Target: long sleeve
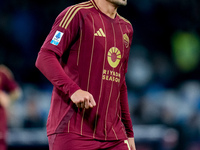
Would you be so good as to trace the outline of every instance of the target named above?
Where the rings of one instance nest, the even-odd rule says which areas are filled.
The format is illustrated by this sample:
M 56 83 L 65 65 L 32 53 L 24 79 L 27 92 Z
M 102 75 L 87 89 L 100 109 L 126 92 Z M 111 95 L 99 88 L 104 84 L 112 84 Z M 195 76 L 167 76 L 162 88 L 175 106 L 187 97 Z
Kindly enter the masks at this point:
M 66 16 L 70 9 L 70 7 L 69 7 L 60 13 L 56 19 L 50 32 L 43 44 L 38 55 L 36 62 L 36 66 L 53 85 L 64 93 L 69 95 L 69 97 L 77 90 L 81 88 L 76 84 L 76 82 L 72 80 L 66 72 L 65 72 L 60 63 L 60 59 L 64 54 L 67 50 L 69 53 L 70 49 L 71 43 L 75 42 L 77 38 L 79 35 L 80 22 L 79 21 L 79 16 L 78 14 L 74 16 L 69 19 Z
M 44 75 L 53 85 L 64 93 L 69 95 L 70 96 L 77 90 L 81 88 L 73 81 L 69 78 L 69 76 L 65 73 L 58 60 L 56 55 L 53 51 L 46 49 L 41 49 L 38 55 L 38 57 L 36 61 L 36 66 Z
M 132 124 L 131 118 L 130 115 L 128 101 L 127 88 L 126 83 L 124 78 L 124 81 L 121 87 L 120 92 L 120 96 L 121 112 L 121 118 L 126 130 L 127 136 L 130 137 L 134 137 L 133 129 Z
M 123 81 L 120 91 L 120 97 L 121 113 L 121 118 L 126 130 L 126 133 L 128 137 L 134 137 L 133 126 L 132 128 L 132 123 L 129 110 L 128 98 L 127 87 L 125 79 L 125 74 L 127 73 L 128 65 L 128 60 L 129 56 L 130 48 L 132 42 L 132 38 L 133 32 L 132 25 L 130 30 L 129 37 L 130 41 L 129 43 L 129 47 L 128 54 L 125 61 L 124 66 L 124 72 Z

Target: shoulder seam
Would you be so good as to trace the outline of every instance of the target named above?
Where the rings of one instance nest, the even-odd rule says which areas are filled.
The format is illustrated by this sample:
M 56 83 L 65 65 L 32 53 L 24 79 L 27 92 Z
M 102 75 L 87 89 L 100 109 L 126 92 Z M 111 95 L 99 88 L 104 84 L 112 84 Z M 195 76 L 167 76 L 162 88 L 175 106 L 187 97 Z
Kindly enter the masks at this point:
M 131 21 L 129 21 L 120 15 L 118 14 L 119 17 L 126 22 L 132 25 L 130 22 Z
M 93 7 L 94 7 L 92 3 L 89 1 L 87 2 L 85 2 L 71 6 L 67 12 L 65 14 L 62 20 L 59 25 L 61 27 L 66 29 L 71 21 L 79 10 L 82 9 L 89 9 Z

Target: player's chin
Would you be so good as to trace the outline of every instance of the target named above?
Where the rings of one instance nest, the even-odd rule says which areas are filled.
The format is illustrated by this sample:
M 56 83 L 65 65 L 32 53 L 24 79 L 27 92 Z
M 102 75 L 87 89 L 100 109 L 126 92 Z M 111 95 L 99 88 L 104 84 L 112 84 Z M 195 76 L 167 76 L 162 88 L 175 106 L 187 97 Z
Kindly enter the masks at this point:
M 116 5 L 121 6 L 126 6 L 127 5 L 127 1 L 126 0 L 121 2 L 120 2 Z

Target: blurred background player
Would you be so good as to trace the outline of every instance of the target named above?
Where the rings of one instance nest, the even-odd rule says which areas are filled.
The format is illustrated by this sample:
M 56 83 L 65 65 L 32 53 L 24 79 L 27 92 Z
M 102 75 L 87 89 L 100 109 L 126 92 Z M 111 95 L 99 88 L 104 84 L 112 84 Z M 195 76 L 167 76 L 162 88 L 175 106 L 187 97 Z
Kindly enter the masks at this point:
M 19 87 L 14 79 L 12 72 L 5 66 L 4 65 L 0 65 L 0 150 L 5 150 L 7 149 L 6 140 L 7 122 L 6 111 L 13 100 L 15 100 L 19 98 L 21 94 L 20 88 Z
M 67 8 L 57 17 L 50 33 L 47 37 L 38 55 L 36 65 L 40 70 L 54 86 L 50 110 L 47 123 L 47 133 L 49 140 L 49 144 L 50 150 L 64 150 L 68 149 L 72 150 L 85 149 L 89 150 L 98 149 L 106 149 L 135 150 L 134 136 L 132 126 L 129 110 L 125 77 L 133 32 L 132 26 L 129 21 L 119 15 L 117 12 L 118 6 L 125 6 L 128 0 L 91 0 Z

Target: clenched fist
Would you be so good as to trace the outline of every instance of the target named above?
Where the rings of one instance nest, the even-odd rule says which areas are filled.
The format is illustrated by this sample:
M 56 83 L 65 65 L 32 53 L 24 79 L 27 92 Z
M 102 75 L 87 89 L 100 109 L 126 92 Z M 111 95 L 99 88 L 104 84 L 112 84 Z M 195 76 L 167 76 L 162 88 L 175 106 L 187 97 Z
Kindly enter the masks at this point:
M 70 97 L 73 102 L 74 103 L 75 103 L 78 108 L 85 108 L 87 109 L 92 108 L 97 105 L 96 104 L 96 103 L 92 95 L 93 94 L 91 94 L 88 92 L 80 89 L 78 90 L 71 95 L 71 97 Z

